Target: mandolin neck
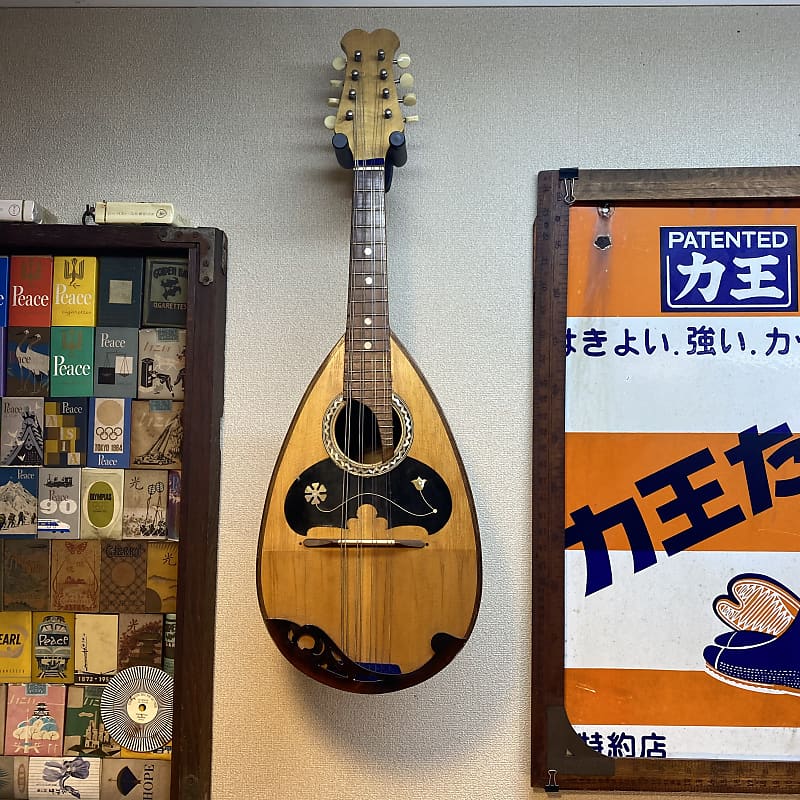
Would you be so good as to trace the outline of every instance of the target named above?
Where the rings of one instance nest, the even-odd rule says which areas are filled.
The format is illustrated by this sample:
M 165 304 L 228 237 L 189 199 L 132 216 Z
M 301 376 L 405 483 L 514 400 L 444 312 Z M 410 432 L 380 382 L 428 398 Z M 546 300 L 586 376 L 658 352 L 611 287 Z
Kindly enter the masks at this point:
M 383 159 L 355 163 L 351 225 L 347 322 L 345 339 L 344 386 L 345 398 L 359 401 L 374 412 L 380 435 L 384 457 L 389 457 L 394 449 L 392 430 L 392 382 L 388 301 L 385 204 L 385 169 Z

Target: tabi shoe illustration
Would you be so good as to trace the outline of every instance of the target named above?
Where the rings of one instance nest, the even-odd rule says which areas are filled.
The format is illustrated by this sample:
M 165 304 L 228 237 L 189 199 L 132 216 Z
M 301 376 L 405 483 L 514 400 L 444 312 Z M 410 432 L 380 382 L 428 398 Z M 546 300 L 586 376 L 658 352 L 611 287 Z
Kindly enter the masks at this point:
M 788 588 L 768 576 L 753 573 L 735 576 L 728 584 L 728 593 L 716 598 L 713 605 L 716 615 L 734 630 L 716 637 L 714 644 L 704 648 L 705 670 L 712 676 L 722 681 L 748 690 L 770 693 L 800 694 L 800 622 L 797 615 L 800 610 L 800 598 Z
M 736 631 L 750 631 L 779 635 L 789 627 L 800 611 L 800 597 L 779 582 L 765 575 L 755 573 L 739 574 L 728 582 L 727 595 L 721 595 L 714 600 L 713 609 L 720 620 Z

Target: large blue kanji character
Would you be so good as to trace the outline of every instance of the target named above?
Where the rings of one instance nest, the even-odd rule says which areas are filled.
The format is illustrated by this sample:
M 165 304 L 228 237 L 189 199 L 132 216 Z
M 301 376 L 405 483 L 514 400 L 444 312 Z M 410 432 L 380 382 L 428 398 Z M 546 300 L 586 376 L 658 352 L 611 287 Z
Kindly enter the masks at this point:
M 715 460 L 709 449 L 705 448 L 641 479 L 635 485 L 643 497 L 670 486 L 676 497 L 655 509 L 663 523 L 686 515 L 690 523 L 688 528 L 663 540 L 665 551 L 670 557 L 745 520 L 744 512 L 737 504 L 711 517 L 705 511 L 704 504 L 723 495 L 723 491 L 718 481 L 714 480 L 695 488 L 689 480 L 689 475 L 713 464 Z
M 608 746 L 607 755 L 611 757 L 635 757 L 636 742 L 633 736 L 624 732 L 619 733 L 613 732 L 607 736 Z
M 584 732 L 579 733 L 580 737 L 589 747 L 597 752 L 602 754 L 603 750 L 603 735 L 596 731 L 591 734 Z
M 629 498 L 617 504 L 595 514 L 588 505 L 578 509 L 570 514 L 574 524 L 565 529 L 565 548 L 582 543 L 586 561 L 586 596 L 612 584 L 612 574 L 608 547 L 604 536 L 605 532 L 620 524 L 630 544 L 633 560 L 634 572 L 638 572 L 656 563 L 655 549 L 641 513 L 633 498 Z
M 739 444 L 724 452 L 730 465 L 743 464 L 752 514 L 756 515 L 772 507 L 773 501 L 766 470 L 764 452 L 792 436 L 788 424 L 784 423 L 760 434 L 756 425 L 738 433 Z
M 687 326 L 687 342 L 692 348 L 686 353 L 689 355 L 716 355 L 716 351 L 714 347 L 715 335 L 715 330 L 708 326 L 703 325 L 699 326 Z
M 666 758 L 667 754 L 666 745 L 666 737 L 653 732 L 651 735 L 642 735 L 641 740 L 641 747 L 640 756 L 650 758 L 656 757 L 659 758 Z

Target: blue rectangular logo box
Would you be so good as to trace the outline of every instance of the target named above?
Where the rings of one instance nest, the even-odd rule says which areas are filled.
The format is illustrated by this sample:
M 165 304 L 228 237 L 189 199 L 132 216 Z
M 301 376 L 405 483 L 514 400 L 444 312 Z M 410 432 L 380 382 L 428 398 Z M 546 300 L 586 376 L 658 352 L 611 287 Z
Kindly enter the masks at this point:
M 797 311 L 797 231 L 795 226 L 758 226 L 660 227 L 661 308 L 663 312 L 710 312 L 739 313 L 773 311 Z

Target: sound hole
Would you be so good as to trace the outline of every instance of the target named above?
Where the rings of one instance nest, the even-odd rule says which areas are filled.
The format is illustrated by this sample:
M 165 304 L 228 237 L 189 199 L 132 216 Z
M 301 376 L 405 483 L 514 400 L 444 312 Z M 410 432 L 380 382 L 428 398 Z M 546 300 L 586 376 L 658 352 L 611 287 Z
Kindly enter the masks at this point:
M 372 410 L 363 403 L 352 399 L 346 401 L 337 415 L 334 424 L 333 435 L 336 445 L 345 456 L 352 461 L 361 464 L 377 464 L 382 461 L 381 440 L 376 418 Z M 395 449 L 402 438 L 403 431 L 401 421 L 394 407 L 392 410 L 393 438 Z

